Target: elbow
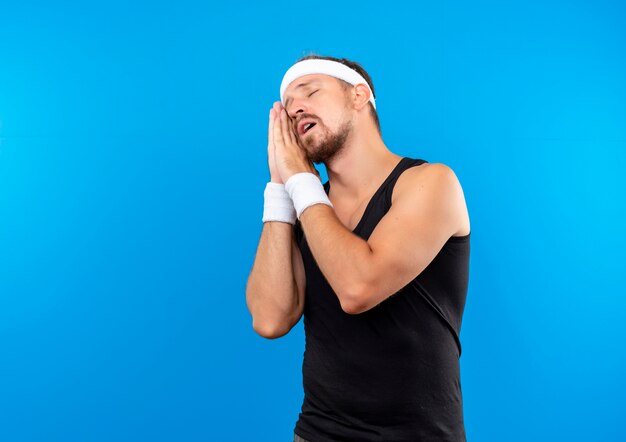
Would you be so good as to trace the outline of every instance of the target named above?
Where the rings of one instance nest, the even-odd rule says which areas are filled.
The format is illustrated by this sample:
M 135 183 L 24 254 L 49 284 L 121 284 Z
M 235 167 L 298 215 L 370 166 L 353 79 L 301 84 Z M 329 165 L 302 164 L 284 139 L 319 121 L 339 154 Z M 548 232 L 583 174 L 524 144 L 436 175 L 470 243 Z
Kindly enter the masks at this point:
M 260 323 L 253 320 L 252 326 L 255 332 L 262 337 L 269 339 L 276 339 L 281 337 L 285 335 L 289 332 L 290 328 L 274 326 L 267 324 Z
M 342 296 L 339 297 L 342 310 L 347 314 L 354 315 L 362 313 L 368 310 L 366 299 L 366 286 L 362 286 L 358 288 L 351 291 L 344 292 Z
M 361 313 L 366 310 L 364 310 L 359 304 L 349 303 L 351 304 L 345 303 L 341 303 L 341 307 L 344 312 L 351 315 L 356 315 Z
M 362 313 L 370 309 L 369 300 L 376 281 L 374 272 L 370 264 L 369 254 L 368 259 L 363 261 L 363 265 L 350 271 L 351 277 L 349 283 L 341 288 L 337 293 L 339 298 L 342 310 L 347 314 L 354 315 Z

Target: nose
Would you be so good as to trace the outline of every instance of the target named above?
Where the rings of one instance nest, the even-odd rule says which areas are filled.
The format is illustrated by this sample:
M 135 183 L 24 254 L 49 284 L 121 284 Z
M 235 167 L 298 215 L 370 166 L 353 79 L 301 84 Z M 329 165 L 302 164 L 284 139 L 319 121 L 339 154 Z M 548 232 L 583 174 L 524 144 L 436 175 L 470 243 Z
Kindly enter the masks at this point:
M 300 113 L 305 112 L 306 107 L 303 102 L 299 99 L 297 98 L 293 98 L 289 104 L 289 108 L 285 108 L 289 116 L 294 119 L 297 118 L 297 114 Z

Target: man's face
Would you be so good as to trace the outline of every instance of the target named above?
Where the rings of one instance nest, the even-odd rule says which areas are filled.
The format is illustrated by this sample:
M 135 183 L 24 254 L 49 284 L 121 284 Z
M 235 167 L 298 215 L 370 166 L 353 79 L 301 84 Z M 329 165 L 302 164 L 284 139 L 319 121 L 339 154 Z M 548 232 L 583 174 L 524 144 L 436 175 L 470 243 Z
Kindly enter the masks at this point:
M 296 79 L 288 86 L 284 93 L 285 107 L 299 139 L 300 143 L 306 151 L 309 160 L 316 164 L 326 163 L 342 149 L 353 128 L 352 120 L 353 116 L 349 103 L 347 91 L 343 89 L 339 81 L 333 77 L 321 74 L 309 74 Z M 316 124 L 311 128 L 303 127 L 302 122 L 312 122 Z

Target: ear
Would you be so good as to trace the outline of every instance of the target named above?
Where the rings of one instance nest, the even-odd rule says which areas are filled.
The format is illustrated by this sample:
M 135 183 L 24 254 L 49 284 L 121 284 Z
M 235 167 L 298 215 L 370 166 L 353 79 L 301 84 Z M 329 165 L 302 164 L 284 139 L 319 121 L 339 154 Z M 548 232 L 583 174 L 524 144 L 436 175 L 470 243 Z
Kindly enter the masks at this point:
M 352 89 L 352 94 L 353 104 L 356 109 L 359 110 L 365 106 L 366 106 L 369 101 L 371 95 L 370 90 L 367 85 L 361 83 L 357 83 Z

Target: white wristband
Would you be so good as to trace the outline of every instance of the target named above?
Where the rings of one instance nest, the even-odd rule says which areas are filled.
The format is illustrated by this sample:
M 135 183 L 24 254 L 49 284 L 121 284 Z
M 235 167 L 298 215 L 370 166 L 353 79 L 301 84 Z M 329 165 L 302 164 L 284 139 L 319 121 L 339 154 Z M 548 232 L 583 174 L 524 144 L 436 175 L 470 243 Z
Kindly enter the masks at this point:
M 285 189 L 285 185 L 280 183 L 268 182 L 264 192 L 264 210 L 262 220 L 263 222 L 272 221 L 278 221 L 295 224 L 296 216 L 296 212 L 292 201 L 289 195 Z
M 292 200 L 299 220 L 302 213 L 307 207 L 316 204 L 325 204 L 333 207 L 318 176 L 309 172 L 303 172 L 292 175 L 285 183 L 285 188 Z

